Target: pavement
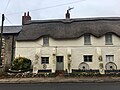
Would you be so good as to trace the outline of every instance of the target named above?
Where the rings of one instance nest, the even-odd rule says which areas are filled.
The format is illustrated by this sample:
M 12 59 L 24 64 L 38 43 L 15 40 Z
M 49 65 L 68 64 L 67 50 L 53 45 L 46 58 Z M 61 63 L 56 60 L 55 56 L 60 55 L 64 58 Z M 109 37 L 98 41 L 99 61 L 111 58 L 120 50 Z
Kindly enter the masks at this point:
M 49 77 L 41 77 L 37 78 L 33 77 L 35 78 L 6 78 L 0 79 L 0 83 L 101 83 L 105 82 L 103 83 L 108 82 L 106 83 L 111 82 L 109 83 L 114 82 L 120 82 L 120 77 L 73 77 L 75 78 L 71 77 L 51 77 L 53 78 Z

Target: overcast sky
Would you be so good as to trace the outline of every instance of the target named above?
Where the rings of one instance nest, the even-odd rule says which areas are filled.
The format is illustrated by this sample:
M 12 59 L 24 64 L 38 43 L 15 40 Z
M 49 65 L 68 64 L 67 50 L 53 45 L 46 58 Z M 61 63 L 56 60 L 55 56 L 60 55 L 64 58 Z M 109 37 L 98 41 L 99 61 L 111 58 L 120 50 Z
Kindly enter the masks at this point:
M 68 7 L 74 7 L 74 9 L 70 11 L 71 15 L 71 18 L 78 18 L 95 17 L 104 17 L 102 16 L 109 17 L 116 17 L 120 16 L 120 0 L 1 0 L 0 7 L 0 21 L 1 19 L 1 14 L 4 13 L 6 17 L 5 24 L 3 25 L 21 25 L 21 18 L 24 12 L 30 11 L 30 14 L 32 18 L 32 20 L 56 19 L 64 19 L 65 17 L 66 9 L 67 11 Z

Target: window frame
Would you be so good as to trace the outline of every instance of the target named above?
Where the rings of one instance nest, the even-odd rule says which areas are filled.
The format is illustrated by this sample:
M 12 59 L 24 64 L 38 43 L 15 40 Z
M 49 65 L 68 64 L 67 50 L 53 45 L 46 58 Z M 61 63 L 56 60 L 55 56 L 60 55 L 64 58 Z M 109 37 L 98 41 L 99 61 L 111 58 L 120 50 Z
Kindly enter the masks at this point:
M 49 57 L 41 57 L 41 64 L 49 64 Z
M 84 58 L 84 62 L 93 62 L 93 55 L 84 55 L 83 58 Z M 86 60 L 85 61 L 85 59 L 86 59 Z
M 114 55 L 106 55 L 106 62 L 114 62 Z M 111 59 L 112 56 L 112 61 Z M 108 59 L 109 59 L 109 60 L 108 61 Z
M 85 34 L 84 37 L 84 45 L 91 45 L 91 35 L 89 34 Z
M 49 46 L 49 37 L 47 36 L 43 36 L 43 46 Z
M 109 33 L 105 34 L 105 45 L 113 45 L 113 42 L 112 33 Z

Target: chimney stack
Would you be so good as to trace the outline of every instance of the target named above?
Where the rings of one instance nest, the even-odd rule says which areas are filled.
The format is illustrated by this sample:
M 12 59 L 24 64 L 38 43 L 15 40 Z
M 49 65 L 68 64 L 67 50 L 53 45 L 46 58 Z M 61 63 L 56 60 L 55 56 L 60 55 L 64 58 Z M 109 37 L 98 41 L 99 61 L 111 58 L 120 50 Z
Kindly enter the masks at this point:
M 29 12 L 27 12 L 27 16 L 26 17 L 26 13 L 25 11 L 24 16 L 22 16 L 22 25 L 26 24 L 27 21 L 31 20 L 31 18 L 29 14 Z
M 70 15 L 69 10 L 67 10 L 66 17 L 66 19 L 70 19 Z

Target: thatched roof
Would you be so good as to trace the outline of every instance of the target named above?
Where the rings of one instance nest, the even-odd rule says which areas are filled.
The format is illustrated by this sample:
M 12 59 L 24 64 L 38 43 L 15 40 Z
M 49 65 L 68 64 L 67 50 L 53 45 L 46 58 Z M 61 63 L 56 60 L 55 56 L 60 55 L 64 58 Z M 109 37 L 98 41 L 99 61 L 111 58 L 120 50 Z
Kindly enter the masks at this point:
M 106 17 L 102 18 L 89 18 L 73 19 L 67 19 L 51 20 L 35 20 L 29 21 L 25 26 L 24 24 L 23 28 L 18 37 L 17 40 L 35 40 L 43 36 L 47 36 L 51 37 L 55 39 L 69 39 L 78 38 L 87 33 L 91 34 L 97 37 L 100 37 L 107 33 L 113 33 L 119 36 L 120 36 L 120 17 Z

